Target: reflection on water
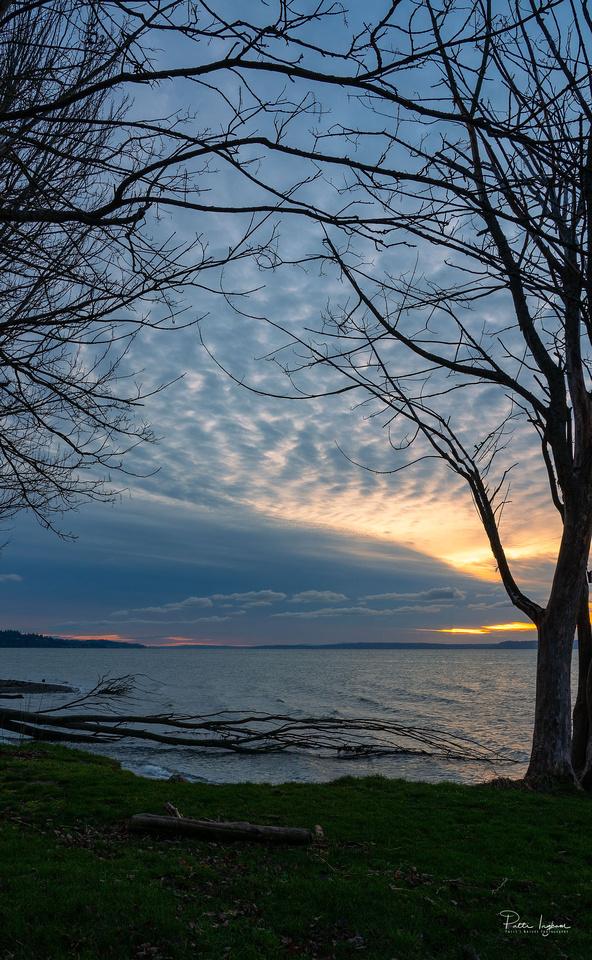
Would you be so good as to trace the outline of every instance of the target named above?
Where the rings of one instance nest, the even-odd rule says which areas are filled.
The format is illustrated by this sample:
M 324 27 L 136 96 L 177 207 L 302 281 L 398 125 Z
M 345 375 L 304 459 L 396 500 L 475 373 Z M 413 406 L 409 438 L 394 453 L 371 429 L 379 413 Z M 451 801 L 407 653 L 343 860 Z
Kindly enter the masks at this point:
M 285 714 L 297 717 L 316 716 L 387 718 L 417 726 L 424 726 L 467 737 L 518 762 L 511 765 L 472 763 L 403 756 L 353 759 L 323 758 L 295 752 L 254 757 L 199 752 L 193 748 L 123 743 L 93 747 L 121 761 L 125 767 L 145 776 L 167 777 L 175 773 L 210 782 L 240 782 L 326 781 L 347 774 L 362 776 L 372 774 L 430 781 L 451 780 L 473 782 L 498 775 L 521 776 L 529 755 L 533 709 L 536 652 L 532 650 L 295 650 L 214 649 L 201 647 L 134 650 L 3 650 L 3 678 L 68 682 L 88 691 L 102 675 L 137 674 L 136 698 L 118 702 L 117 712 L 154 713 L 169 712 L 202 715 L 230 709 Z M 26 697 L 24 709 L 59 704 L 55 695 Z

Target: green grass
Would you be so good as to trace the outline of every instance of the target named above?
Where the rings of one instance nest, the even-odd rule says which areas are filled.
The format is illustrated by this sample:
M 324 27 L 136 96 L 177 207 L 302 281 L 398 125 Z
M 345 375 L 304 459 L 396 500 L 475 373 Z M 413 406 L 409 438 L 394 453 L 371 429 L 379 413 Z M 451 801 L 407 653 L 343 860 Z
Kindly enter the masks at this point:
M 58 960 L 68 958 L 280 960 L 295 957 L 327 958 L 481 960 L 508 958 L 589 958 L 592 954 L 592 807 L 589 798 L 571 791 L 542 794 L 493 787 L 346 778 L 328 784 L 210 785 L 142 780 L 122 770 L 112 760 L 63 748 L 27 745 L 0 749 L 0 960 Z M 326 836 L 307 849 L 164 839 L 128 834 L 125 820 L 137 812 L 161 813 L 167 800 L 188 816 L 309 827 L 320 824 Z M 536 929 L 530 932 L 505 931 L 500 911 L 513 910 Z M 570 929 L 545 936 L 537 929 L 541 915 L 545 923 L 566 924 Z

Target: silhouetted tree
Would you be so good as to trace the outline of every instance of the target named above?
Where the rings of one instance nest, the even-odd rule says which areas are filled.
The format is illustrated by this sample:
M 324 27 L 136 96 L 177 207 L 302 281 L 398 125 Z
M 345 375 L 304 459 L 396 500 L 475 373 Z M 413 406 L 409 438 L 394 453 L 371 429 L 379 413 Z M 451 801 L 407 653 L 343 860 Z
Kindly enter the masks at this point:
M 342 282 L 343 300 L 320 309 L 317 329 L 286 330 L 296 348 L 291 362 L 278 358 L 301 396 L 349 389 L 377 402 L 390 426 L 392 447 L 442 459 L 469 487 L 509 598 L 537 627 L 539 637 L 535 726 L 529 776 L 573 777 L 571 750 L 570 664 L 579 611 L 581 684 L 576 721 L 574 764 L 585 783 L 590 777 L 589 699 L 584 688 L 590 673 L 586 571 L 592 530 L 591 290 L 592 196 L 592 71 L 588 53 L 592 26 L 585 2 L 525 0 L 492 4 L 487 0 L 404 0 L 366 5 L 287 1 L 234 6 L 194 3 L 182 33 L 197 49 L 184 73 L 204 95 L 217 96 L 216 127 L 200 145 L 240 184 L 224 202 L 210 198 L 211 209 L 313 224 L 318 244 L 294 256 L 294 228 L 273 249 L 272 268 L 315 262 Z M 551 590 L 545 606 L 525 594 L 514 576 L 499 526 L 511 469 L 522 454 L 528 430 L 536 439 L 563 531 Z
M 170 228 L 158 223 L 161 195 L 174 203 L 192 188 L 185 157 L 181 167 L 166 141 L 184 130 L 185 120 L 179 112 L 160 118 L 150 98 L 148 77 L 141 77 L 142 110 L 129 100 L 126 89 L 150 63 L 144 47 L 152 33 L 148 4 L 128 11 L 126 3 L 78 3 L 73 0 L 35 0 L 29 3 L 6 2 L 0 4 L 0 519 L 5 520 L 21 509 L 31 509 L 42 523 L 52 527 L 61 513 L 86 499 L 110 499 L 114 493 L 107 480 L 110 470 L 124 470 L 124 455 L 139 442 L 152 439 L 151 429 L 133 416 L 145 397 L 131 375 L 127 355 L 139 327 L 170 327 L 183 307 L 179 294 L 215 263 L 199 242 L 196 229 L 188 241 L 177 240 Z

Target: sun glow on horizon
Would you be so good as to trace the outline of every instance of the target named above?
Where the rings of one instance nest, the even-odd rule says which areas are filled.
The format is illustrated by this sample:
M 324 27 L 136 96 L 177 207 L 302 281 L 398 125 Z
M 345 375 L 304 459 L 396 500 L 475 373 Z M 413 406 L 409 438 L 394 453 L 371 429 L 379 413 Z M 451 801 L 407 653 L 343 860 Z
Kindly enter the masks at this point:
M 536 625 L 533 623 L 517 622 L 491 625 L 484 625 L 478 628 L 459 627 L 449 628 L 440 628 L 435 631 L 439 633 L 460 634 L 480 634 L 478 635 L 488 634 L 495 631 L 518 632 L 536 630 Z
M 135 643 L 139 642 L 136 638 L 124 637 L 118 634 L 91 634 L 91 635 L 76 633 L 78 634 L 70 634 L 60 633 L 59 636 L 64 639 L 73 639 L 85 641 L 96 640 L 105 640 L 126 643 Z
M 169 636 L 155 642 L 143 641 L 147 646 L 169 647 L 186 646 L 209 646 L 239 647 L 241 648 L 251 646 L 248 644 L 235 642 L 231 643 L 227 643 L 212 639 L 202 640 L 197 640 L 192 638 L 173 636 Z
M 510 623 L 488 626 L 487 630 L 496 630 L 500 631 L 505 630 L 517 631 L 536 630 L 536 625 L 533 623 L 514 622 Z
M 272 501 L 261 492 L 259 497 L 248 500 L 250 506 L 261 514 L 290 522 L 302 523 L 383 541 L 394 542 L 444 562 L 459 572 L 490 583 L 499 582 L 499 574 L 485 534 L 472 504 L 461 498 L 447 498 L 436 491 L 434 497 L 423 500 L 399 494 L 396 490 L 364 492 L 363 497 L 348 488 L 343 494 L 331 494 L 330 505 L 320 491 L 318 499 L 314 490 L 305 497 L 299 496 L 300 491 L 285 490 L 281 500 Z M 559 530 L 555 516 L 538 512 L 525 522 L 524 515 L 518 513 L 507 520 L 505 531 L 506 556 L 512 565 L 516 580 L 522 583 L 533 582 L 545 586 L 557 557 Z

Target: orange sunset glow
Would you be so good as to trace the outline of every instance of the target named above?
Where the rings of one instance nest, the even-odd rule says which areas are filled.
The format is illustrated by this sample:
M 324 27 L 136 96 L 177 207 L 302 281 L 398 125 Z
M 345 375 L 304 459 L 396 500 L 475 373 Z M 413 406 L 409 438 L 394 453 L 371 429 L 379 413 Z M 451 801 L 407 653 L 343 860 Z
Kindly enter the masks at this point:
M 441 628 L 434 631 L 440 633 L 458 634 L 475 635 L 485 635 L 494 631 L 517 632 L 536 630 L 536 626 L 532 623 L 516 622 L 510 623 L 481 626 L 477 628 L 460 627 L 450 628 Z
M 499 582 L 497 567 L 481 524 L 468 493 L 450 495 L 444 486 L 436 486 L 429 498 L 418 502 L 416 488 L 407 489 L 400 481 L 396 486 L 379 483 L 373 492 L 359 487 L 356 476 L 350 477 L 346 490 L 331 493 L 329 500 L 322 484 L 317 487 L 297 474 L 283 486 L 281 499 L 277 499 L 275 486 L 263 472 L 258 479 L 256 494 L 249 499 L 249 506 L 259 514 L 291 522 L 304 523 L 383 541 L 397 542 L 442 561 L 460 573 L 468 574 L 490 583 Z M 538 509 L 520 510 L 517 502 L 515 511 L 507 510 L 504 519 L 504 540 L 507 556 L 517 580 L 523 582 L 531 579 L 533 569 L 554 563 L 558 550 L 559 526 L 554 513 L 543 503 Z
M 101 639 L 125 642 L 125 639 L 118 634 L 72 634 L 62 633 L 59 635 L 65 639 L 71 639 L 94 640 Z

